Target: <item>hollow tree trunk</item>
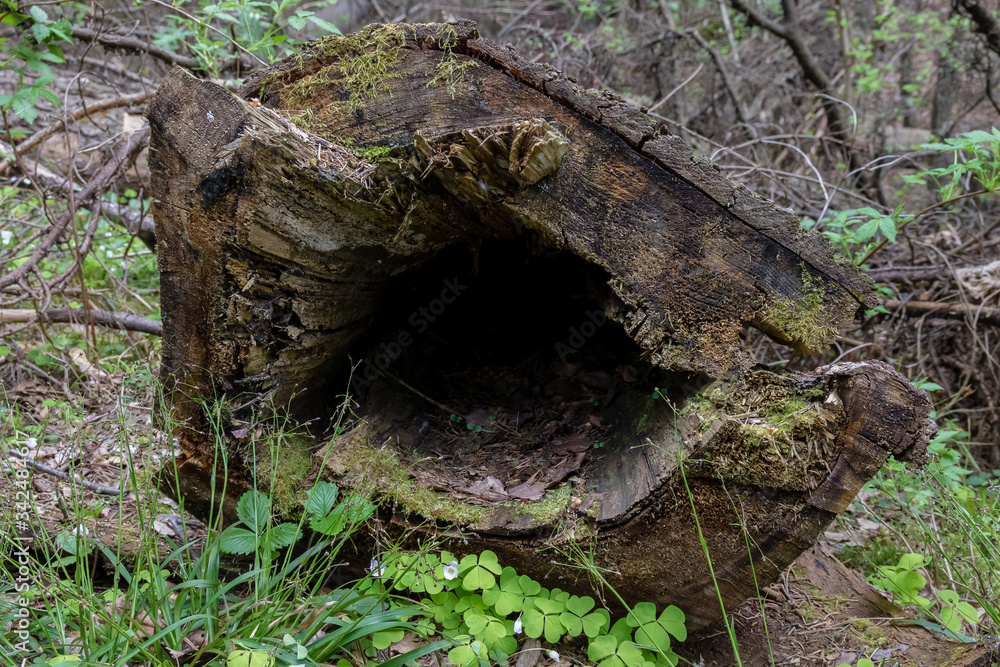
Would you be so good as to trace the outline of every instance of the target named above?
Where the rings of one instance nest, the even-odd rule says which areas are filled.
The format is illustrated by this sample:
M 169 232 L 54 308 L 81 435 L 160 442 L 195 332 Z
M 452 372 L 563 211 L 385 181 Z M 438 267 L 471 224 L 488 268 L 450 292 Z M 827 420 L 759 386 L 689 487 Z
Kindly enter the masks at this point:
M 872 286 L 851 264 L 837 261 L 822 236 L 800 232 L 794 215 L 734 184 L 641 112 L 614 95 L 581 90 L 549 67 L 523 62 L 513 51 L 478 38 L 473 23 L 450 24 L 373 26 L 353 36 L 328 38 L 250 79 L 236 95 L 175 69 L 148 106 L 164 324 L 162 376 L 171 386 L 182 446 L 179 482 L 190 506 L 207 506 L 217 436 L 226 442 L 230 488 L 249 486 L 253 465 L 276 466 L 286 485 L 294 472 L 282 462 L 309 460 L 293 481 L 318 473 L 384 501 L 386 525 L 455 536 L 451 549 L 460 553 L 490 548 L 519 571 L 566 590 L 587 591 L 590 584 L 577 568 L 553 567 L 553 548 L 577 539 L 627 603 L 650 600 L 683 608 L 693 629 L 720 615 L 688 499 L 693 500 L 725 603 L 736 603 L 770 581 L 820 534 L 891 454 L 922 463 L 932 426 L 927 398 L 885 364 L 836 364 L 799 376 L 757 370 L 743 330 L 751 325 L 803 352 L 822 350 L 858 310 L 875 304 Z M 277 406 L 324 443 L 268 453 L 253 417 Z M 354 414 L 331 434 L 323 430 L 349 386 Z M 203 399 L 224 397 L 229 408 L 210 419 Z

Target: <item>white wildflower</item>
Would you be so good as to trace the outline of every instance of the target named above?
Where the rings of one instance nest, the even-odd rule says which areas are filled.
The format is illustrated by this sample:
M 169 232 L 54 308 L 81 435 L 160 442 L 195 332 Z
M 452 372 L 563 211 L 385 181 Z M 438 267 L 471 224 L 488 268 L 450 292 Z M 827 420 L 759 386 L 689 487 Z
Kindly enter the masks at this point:
M 10 230 L 2 230 L 0 233 L 0 246 L 4 246 L 10 243 L 11 239 L 12 241 L 13 234 Z
M 456 559 L 451 562 L 443 567 L 443 575 L 446 580 L 455 580 L 458 576 L 458 563 Z
M 90 535 L 89 531 L 87 527 L 83 525 L 78 525 L 73 529 L 72 533 L 73 535 L 82 537 Z
M 108 232 L 105 232 L 105 237 L 108 238 L 112 237 L 113 235 L 114 234 L 110 231 L 106 231 Z
M 558 653 L 554 650 L 548 650 L 547 654 L 549 658 L 555 662 L 560 662 L 560 657 Z
M 386 568 L 385 564 L 376 559 L 372 559 L 370 563 L 369 571 L 375 578 L 383 577 L 385 573 Z
M 114 255 L 114 251 L 110 249 L 109 248 L 106 252 L 106 256 L 111 259 Z
M 521 634 L 523 631 L 523 627 L 521 619 L 520 613 L 514 623 L 513 630 L 514 634 L 517 635 Z
M 37 448 L 37 439 L 33 437 L 29 437 L 24 440 L 24 447 L 29 449 L 33 449 Z

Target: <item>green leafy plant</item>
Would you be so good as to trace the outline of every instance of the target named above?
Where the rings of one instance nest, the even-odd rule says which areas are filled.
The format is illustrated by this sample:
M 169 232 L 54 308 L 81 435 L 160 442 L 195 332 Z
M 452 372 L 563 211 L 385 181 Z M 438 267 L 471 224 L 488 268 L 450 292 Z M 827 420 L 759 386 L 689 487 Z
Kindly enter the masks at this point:
M 429 593 L 421 602 L 428 627 L 426 631 L 450 636 L 457 644 L 449 653 L 449 661 L 462 667 L 507 664 L 507 659 L 516 649 L 516 636 L 522 634 L 556 644 L 566 638 L 586 636 L 591 643 L 593 653 L 612 667 L 615 659 L 638 659 L 626 665 L 673 666 L 678 658 L 670 649 L 670 635 L 680 641 L 686 637 L 683 612 L 671 606 L 658 616 L 652 603 L 637 605 L 630 615 L 616 624 L 614 639 L 609 641 L 610 615 L 606 609 L 598 608 L 593 597 L 572 595 L 558 589 L 548 589 L 509 566 L 501 567 L 494 552 L 487 550 L 456 559 L 448 552 L 391 552 L 373 561 L 370 576 L 359 586 L 362 591 L 395 590 L 404 594 L 422 592 Z M 390 598 L 390 605 L 403 603 Z
M 908 553 L 901 556 L 897 564 L 882 566 L 869 579 L 876 587 L 891 594 L 898 603 L 915 606 L 927 613 L 931 613 L 944 629 L 955 635 L 961 630 L 963 620 L 971 624 L 979 623 L 975 608 L 967 602 L 962 601 L 956 591 L 946 590 L 937 591 L 937 596 L 940 601 L 937 615 L 932 612 L 936 602 L 920 594 L 927 585 L 927 580 L 918 570 L 928 565 L 924 555 Z
M 184 45 L 193 53 L 204 71 L 216 77 L 221 73 L 220 64 L 231 61 L 236 51 L 247 54 L 264 64 L 291 53 L 292 43 L 286 29 L 304 30 L 310 23 L 326 33 L 341 34 L 337 27 L 318 16 L 314 10 L 329 4 L 329 0 L 302 3 L 297 0 L 218 0 L 199 0 L 198 7 L 190 12 L 180 8 L 180 3 L 173 3 L 174 14 L 169 15 L 167 23 L 155 33 L 154 42 L 166 50 L 177 51 Z
M 899 204 L 888 215 L 870 206 L 828 213 L 818 223 L 808 218 L 800 222 L 803 229 L 818 228 L 830 240 L 836 250 L 859 266 L 864 265 L 877 252 L 888 243 L 894 243 L 905 228 L 935 210 L 949 206 L 965 199 L 978 197 L 995 191 L 1000 185 L 1000 130 L 993 128 L 990 132 L 974 131 L 940 142 L 922 144 L 921 149 L 950 154 L 952 161 L 949 166 L 926 169 L 903 177 L 907 187 L 914 185 L 924 187 L 934 183 L 941 200 L 915 213 L 906 212 L 904 203 Z M 979 189 L 967 190 L 966 183 L 979 183 Z M 900 201 L 906 192 L 905 188 L 898 195 Z
M 25 12 L 20 10 L 18 0 L 1 0 L 0 5 L 0 20 L 3 24 L 18 28 L 18 38 L 0 37 L 0 68 L 17 74 L 17 82 L 12 93 L 0 95 L 0 109 L 5 113 L 10 112 L 29 123 L 34 122 L 37 116 L 36 104 L 40 96 L 57 107 L 61 104 L 59 97 L 48 88 L 56 78 L 50 64 L 65 62 L 64 54 L 58 44 L 63 42 L 72 43 L 72 26 L 68 19 L 62 18 L 52 20 L 42 5 L 30 5 Z

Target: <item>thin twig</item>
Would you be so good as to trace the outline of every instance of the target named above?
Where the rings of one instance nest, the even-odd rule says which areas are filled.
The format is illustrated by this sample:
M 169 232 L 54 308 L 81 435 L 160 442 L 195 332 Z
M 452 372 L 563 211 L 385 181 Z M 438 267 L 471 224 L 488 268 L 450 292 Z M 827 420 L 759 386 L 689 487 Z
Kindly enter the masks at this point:
M 906 314 L 912 316 L 930 316 L 948 319 L 965 319 L 975 323 L 996 326 L 1000 326 L 1000 308 L 960 304 L 951 304 L 939 302 L 918 301 L 912 300 L 908 301 L 888 300 L 883 303 L 888 310 L 902 310 Z
M 162 322 L 135 315 L 94 309 L 76 308 L 49 309 L 41 311 L 30 309 L 22 308 L 20 309 L 0 309 L 0 322 L 33 322 L 37 321 L 57 323 L 73 323 L 103 326 L 116 329 L 141 332 L 157 336 L 162 336 Z
M 23 456 L 15 450 L 12 449 L 7 451 L 8 456 L 12 456 L 29 464 L 35 469 L 58 478 L 71 481 L 102 495 L 121 495 L 121 490 L 117 488 L 105 486 L 77 478 L 61 471 Z
M 146 144 L 149 134 L 148 127 L 127 137 L 125 144 L 102 168 L 99 172 L 79 193 L 78 201 L 82 203 L 98 197 L 123 168 L 132 163 L 136 156 Z M 12 271 L 0 277 L 0 289 L 19 282 L 27 276 L 49 252 L 63 234 L 66 228 L 75 218 L 75 209 L 71 208 L 51 225 L 47 234 L 37 245 L 28 259 Z M 75 266 L 69 270 L 75 272 Z
M 72 121 L 76 121 L 86 115 L 92 114 L 114 108 L 126 106 L 131 106 L 143 103 L 153 94 L 151 90 L 129 95 L 122 95 L 98 101 L 89 105 L 85 103 L 68 115 Z M 44 141 L 53 134 L 66 126 L 66 122 L 63 118 L 36 132 L 29 137 L 17 144 L 16 149 L 21 154 Z M 0 162 L 0 173 L 4 172 L 11 164 L 11 160 Z
M 931 205 L 918 212 L 909 220 L 900 225 L 897 230 L 897 235 L 912 223 L 926 214 L 936 209 L 963 199 L 974 197 L 990 192 L 990 190 L 983 189 L 977 191 L 965 193 Z M 870 251 L 866 255 L 858 264 L 859 266 L 864 264 L 883 247 L 888 243 L 889 239 L 885 238 Z

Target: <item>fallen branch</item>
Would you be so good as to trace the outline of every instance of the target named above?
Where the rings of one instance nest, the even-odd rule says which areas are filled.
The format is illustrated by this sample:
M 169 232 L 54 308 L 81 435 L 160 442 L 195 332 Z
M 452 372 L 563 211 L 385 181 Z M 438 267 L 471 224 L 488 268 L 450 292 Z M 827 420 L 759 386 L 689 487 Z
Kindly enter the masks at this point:
M 883 305 L 890 310 L 902 310 L 908 316 L 914 316 L 918 317 L 931 316 L 949 319 L 963 319 L 975 324 L 983 324 L 995 326 L 1000 326 L 1000 308 L 981 306 L 922 301 L 908 301 L 886 300 Z
M 143 213 L 131 207 L 122 205 L 112 206 L 101 206 L 99 202 L 79 202 L 80 207 L 89 210 L 93 213 L 98 212 L 108 219 L 118 224 L 141 241 L 146 247 L 155 252 L 155 224 L 151 215 Z M 64 196 L 69 196 L 68 187 L 79 188 L 71 183 L 68 179 L 49 170 L 40 164 L 28 158 L 21 157 L 18 162 L 28 172 L 22 175 L 50 189 L 62 190 Z M 0 141 L 0 150 L 7 151 L 9 145 L 4 142 Z
M 74 26 L 72 32 L 73 38 L 97 43 L 109 49 L 129 51 L 137 53 L 146 53 L 158 59 L 173 65 L 179 65 L 189 69 L 196 69 L 199 65 L 198 61 L 193 58 L 170 52 L 150 42 L 133 37 L 108 33 L 103 33 L 90 29 Z
M 127 137 L 125 143 L 80 192 L 76 197 L 77 204 L 81 205 L 100 196 L 114 178 L 128 167 L 146 144 L 149 136 L 148 127 Z M 24 280 L 29 274 L 36 270 L 39 261 L 46 257 L 76 215 L 76 208 L 71 208 L 52 224 L 44 238 L 36 244 L 34 251 L 28 259 L 12 271 L 0 277 L 0 289 Z M 73 266 L 69 271 L 75 271 L 77 267 Z
M 85 104 L 79 107 L 67 116 L 75 122 L 84 116 L 119 107 L 143 104 L 154 91 L 145 91 L 130 95 L 121 95 L 114 98 L 104 99 L 89 105 Z M 46 140 L 51 135 L 65 127 L 66 119 L 62 118 L 45 127 L 19 143 L 14 148 L 18 154 L 21 154 Z M 0 163 L 0 173 L 5 172 L 11 164 L 11 159 Z
M 117 488 L 105 486 L 77 478 L 61 471 L 23 456 L 15 450 L 9 450 L 7 454 L 25 462 L 26 464 L 30 464 L 34 469 L 61 479 L 71 481 L 102 495 L 121 495 L 121 490 Z
M 162 332 L 162 322 L 134 315 L 101 310 L 78 308 L 65 308 L 61 309 L 49 309 L 40 312 L 32 309 L 0 309 L 0 322 L 15 322 L 26 323 L 38 321 L 56 323 L 72 323 L 104 326 L 122 330 L 135 331 L 160 336 Z
M 987 9 L 983 8 L 977 0 L 955 0 L 953 4 L 957 8 L 964 9 L 975 24 L 976 32 L 982 35 L 988 47 L 1000 55 L 1000 24 Z
M 933 266 L 902 266 L 898 267 L 885 267 L 867 270 L 866 275 L 878 282 L 888 282 L 930 280 L 944 278 L 951 278 L 952 274 L 945 268 Z

